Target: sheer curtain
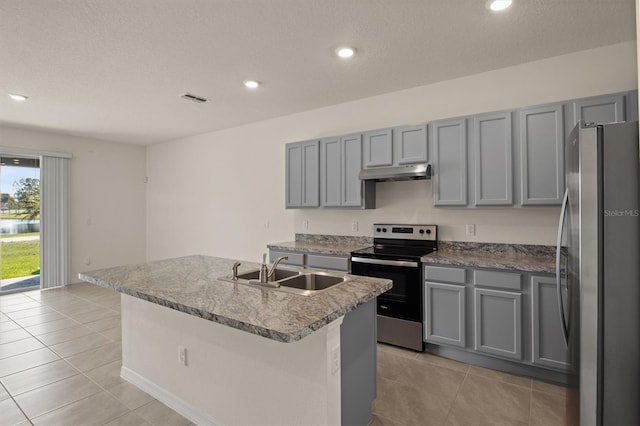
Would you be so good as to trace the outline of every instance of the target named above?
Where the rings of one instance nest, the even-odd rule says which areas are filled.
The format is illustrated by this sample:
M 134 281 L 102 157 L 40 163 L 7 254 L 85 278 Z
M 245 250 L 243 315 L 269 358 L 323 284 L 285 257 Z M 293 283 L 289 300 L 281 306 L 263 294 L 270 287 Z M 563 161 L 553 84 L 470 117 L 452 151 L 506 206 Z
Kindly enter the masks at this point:
M 41 288 L 47 288 L 67 285 L 70 281 L 70 245 L 69 241 L 70 227 L 69 202 L 69 168 L 70 158 L 55 156 L 42 155 L 41 165 Z

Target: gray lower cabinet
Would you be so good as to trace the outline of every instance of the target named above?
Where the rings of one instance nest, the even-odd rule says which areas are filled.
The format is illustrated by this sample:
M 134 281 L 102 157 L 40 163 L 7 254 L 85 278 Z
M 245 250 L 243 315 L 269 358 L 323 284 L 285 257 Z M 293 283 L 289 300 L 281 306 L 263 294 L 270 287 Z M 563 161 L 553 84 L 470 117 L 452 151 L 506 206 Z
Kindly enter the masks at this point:
M 286 144 L 286 198 L 285 202 L 286 208 L 319 207 L 319 141 L 308 141 Z
M 436 343 L 456 346 L 461 347 L 465 347 L 466 343 L 465 337 L 466 333 L 465 322 L 465 285 L 459 285 L 440 283 L 436 283 L 427 281 L 425 284 L 425 318 L 424 325 L 425 341 L 432 343 Z
M 281 264 L 298 266 L 316 269 L 329 270 L 344 272 L 349 272 L 349 255 L 329 255 L 317 253 L 305 253 L 293 251 L 269 249 L 269 258 L 270 262 L 274 262 L 276 258 L 283 256 L 287 256 L 289 259 L 281 261 Z
M 569 369 L 567 347 L 562 334 L 560 313 L 558 301 L 555 276 L 531 276 L 531 308 L 533 320 L 533 337 L 532 341 L 533 357 L 532 363 L 561 370 Z
M 393 129 L 394 133 L 394 139 L 396 147 L 396 164 L 401 165 L 420 163 L 426 163 L 428 160 L 428 143 L 427 124 L 422 125 L 398 127 Z
M 564 117 L 562 104 L 554 104 L 532 108 L 518 110 L 519 123 L 520 165 L 521 202 L 522 206 L 533 205 L 561 205 L 565 187 L 564 178 Z
M 434 206 L 467 206 L 467 119 L 460 119 L 435 121 L 430 124 L 431 132 L 432 163 L 433 171 L 432 185 Z
M 364 133 L 364 168 L 387 166 L 393 165 L 393 129 L 389 128 L 370 131 Z
M 472 145 L 474 150 L 474 203 L 478 206 L 513 205 L 512 136 L 511 112 L 478 115 L 473 117 L 474 129 Z
M 474 288 L 474 306 L 475 310 L 474 329 L 475 351 L 512 359 L 521 360 L 523 356 L 522 347 L 522 294 L 519 293 L 479 288 Z
M 481 360 L 478 364 L 491 368 L 508 365 L 516 369 L 521 368 L 521 374 L 528 374 L 548 380 L 553 376 L 557 378 L 569 369 L 567 350 L 563 337 L 557 298 L 555 278 L 552 274 L 482 268 L 474 268 L 424 262 L 424 341 L 434 346 L 435 353 L 457 354 L 452 358 L 462 360 Z
M 280 263 L 284 265 L 303 266 L 306 264 L 306 257 L 305 253 L 276 250 L 270 249 L 269 252 L 269 260 L 272 264 L 278 257 L 284 256 L 288 258 L 283 260 Z
M 582 120 L 587 122 L 602 123 L 608 123 L 612 122 L 625 121 L 625 104 L 626 100 L 624 94 L 609 95 L 593 97 L 580 99 L 573 101 L 573 111 L 574 115 L 573 126 Z

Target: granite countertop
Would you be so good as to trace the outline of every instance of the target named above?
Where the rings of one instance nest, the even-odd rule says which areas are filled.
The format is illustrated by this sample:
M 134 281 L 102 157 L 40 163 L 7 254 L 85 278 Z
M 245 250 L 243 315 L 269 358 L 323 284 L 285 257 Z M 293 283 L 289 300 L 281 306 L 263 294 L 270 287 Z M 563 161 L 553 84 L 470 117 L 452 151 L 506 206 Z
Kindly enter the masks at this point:
M 198 255 L 79 273 L 79 278 L 90 283 L 113 289 L 119 292 L 231 327 L 282 342 L 297 341 L 391 288 L 393 281 L 357 276 L 350 276 L 352 280 L 311 296 L 305 296 L 224 281 L 217 278 L 230 275 L 234 260 Z M 258 263 L 242 263 L 239 272 L 260 268 Z
M 372 238 L 366 237 L 357 237 L 324 235 L 301 234 L 296 234 L 295 241 L 268 244 L 269 249 L 281 250 L 294 252 L 344 256 L 350 256 L 351 251 L 371 246 L 373 242 Z
M 493 244 L 450 242 L 440 242 L 438 251 L 423 257 L 422 262 L 435 264 L 498 269 L 510 271 L 519 271 L 543 273 L 555 273 L 555 264 L 554 247 L 548 246 L 541 246 L 506 244 Z

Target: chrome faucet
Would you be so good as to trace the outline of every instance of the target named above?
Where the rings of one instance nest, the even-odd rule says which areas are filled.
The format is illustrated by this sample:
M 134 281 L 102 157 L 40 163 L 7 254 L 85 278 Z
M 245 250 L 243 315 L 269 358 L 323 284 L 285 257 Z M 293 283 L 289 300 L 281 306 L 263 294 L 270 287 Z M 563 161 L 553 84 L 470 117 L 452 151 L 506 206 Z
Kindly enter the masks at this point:
M 233 266 L 232 267 L 232 278 L 235 282 L 238 278 L 238 267 L 242 264 L 239 262 L 235 262 Z
M 266 283 L 273 282 L 273 278 L 278 264 L 283 260 L 288 259 L 288 256 L 281 256 L 276 259 L 270 269 L 266 262 L 266 258 L 267 254 L 265 253 L 263 256 L 263 262 L 260 269 L 259 279 L 261 283 L 265 284 Z

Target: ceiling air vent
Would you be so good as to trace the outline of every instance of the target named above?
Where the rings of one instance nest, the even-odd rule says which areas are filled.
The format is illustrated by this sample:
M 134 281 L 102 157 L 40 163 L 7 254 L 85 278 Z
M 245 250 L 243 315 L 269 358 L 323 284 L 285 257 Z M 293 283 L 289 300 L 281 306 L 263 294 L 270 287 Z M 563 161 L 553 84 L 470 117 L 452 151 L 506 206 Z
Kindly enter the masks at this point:
M 199 96 L 188 93 L 184 93 L 184 94 L 180 96 L 184 99 L 185 99 L 198 103 L 204 103 L 208 101 L 207 99 Z

